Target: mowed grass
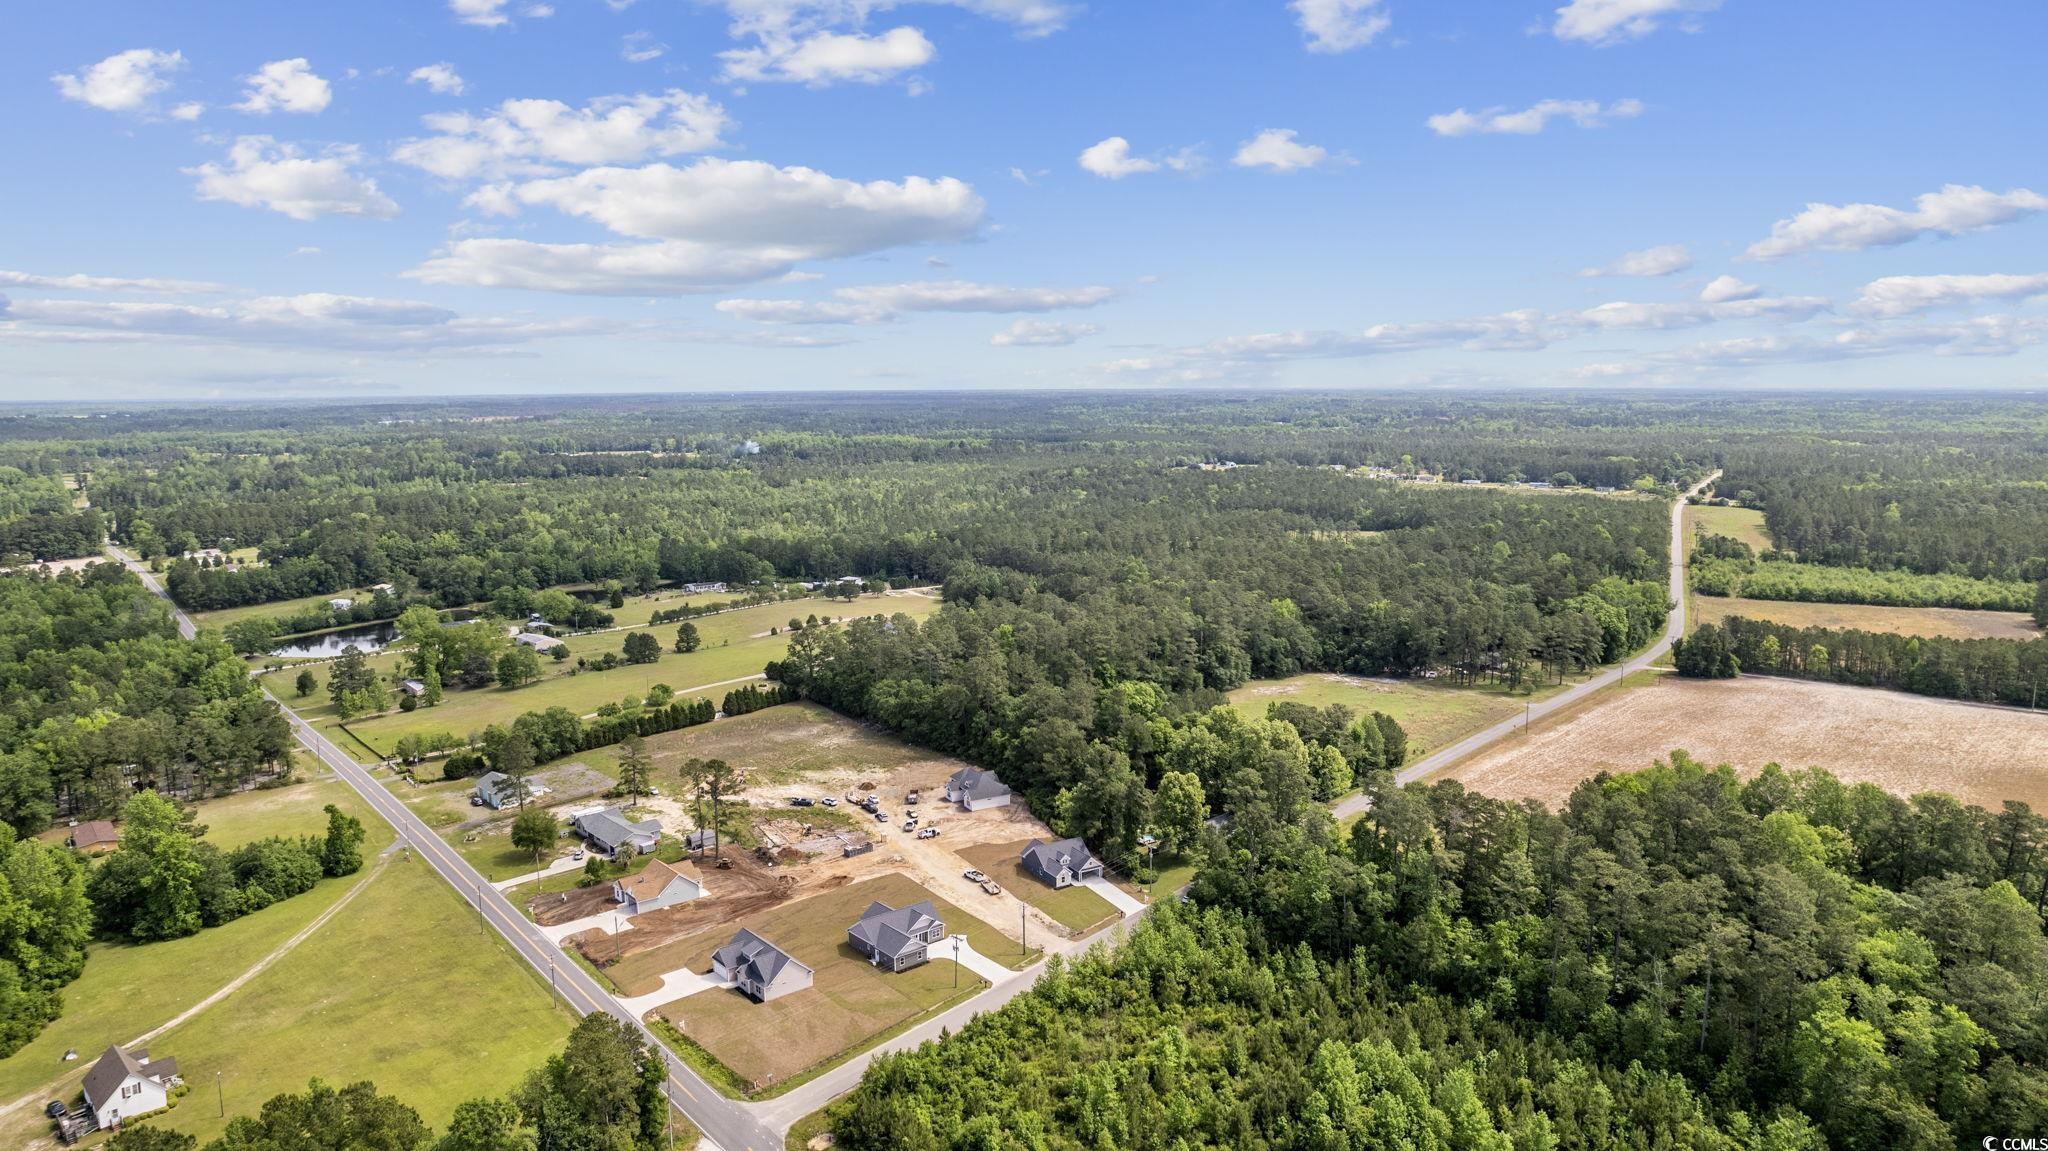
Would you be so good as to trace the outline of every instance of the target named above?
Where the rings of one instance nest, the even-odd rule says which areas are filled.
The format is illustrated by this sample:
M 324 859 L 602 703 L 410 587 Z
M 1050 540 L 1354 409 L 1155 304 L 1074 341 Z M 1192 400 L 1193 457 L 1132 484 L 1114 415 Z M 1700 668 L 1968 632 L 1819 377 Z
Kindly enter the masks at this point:
M 1846 629 L 1909 636 L 1940 636 L 1961 639 L 1987 638 L 2036 639 L 2043 634 L 2028 614 L 2012 612 L 1773 601 L 1694 595 L 1688 628 L 1737 616 L 1795 626 Z
M 932 962 L 898 974 L 875 968 L 846 942 L 846 931 L 872 900 L 899 906 L 929 899 L 951 933 L 963 925 L 977 951 L 985 944 L 975 939 L 977 922 L 903 876 L 885 876 L 781 906 L 738 924 L 727 925 L 660 948 L 662 968 L 642 967 L 651 986 L 662 972 L 685 966 L 697 971 L 709 970 L 711 952 L 725 943 L 744 925 L 814 969 L 813 987 L 759 1004 L 736 990 L 710 990 L 659 1007 L 653 1012 L 678 1024 L 685 1035 L 756 1089 L 786 1081 L 986 986 L 979 976 L 953 963 L 945 943 L 931 946 Z M 616 966 L 613 973 L 657 954 L 652 950 Z
M 302 1091 L 313 1076 L 338 1085 L 366 1079 L 418 1110 L 428 1125 L 443 1129 L 458 1102 L 503 1093 L 560 1048 L 574 1022 L 538 976 L 518 960 L 495 932 L 488 932 L 422 860 L 392 859 L 355 900 L 287 956 L 214 1008 L 152 1042 L 152 1050 L 179 1058 L 182 1075 L 197 1088 L 209 1087 L 219 1072 L 231 1115 L 256 1111 L 263 1101 L 283 1091 Z M 197 1090 L 161 1122 L 206 1142 L 225 1126 L 206 1090 Z
M 813 703 L 796 702 L 648 738 L 656 785 L 674 789 L 678 765 L 691 758 L 719 758 L 747 772 L 750 783 L 773 783 L 827 773 L 850 773 L 866 778 L 883 778 L 910 764 L 946 759 Z M 616 773 L 616 747 L 578 757 L 607 775 Z
M 1019 857 L 1030 840 L 1020 840 L 1010 844 L 986 844 L 960 849 L 959 855 L 1022 900 L 1045 914 L 1078 936 L 1118 918 L 1119 913 L 1107 900 L 1089 888 L 1077 885 L 1056 890 L 1022 868 Z
M 700 688 L 708 695 L 721 697 L 726 689 L 706 686 L 760 674 L 767 663 L 785 655 L 790 636 L 760 634 L 811 614 L 841 616 L 898 612 L 921 617 L 937 609 L 937 601 L 915 596 L 891 597 L 868 596 L 849 607 L 842 602 L 811 599 L 738 610 L 696 620 L 704 646 L 688 655 L 669 652 L 677 624 L 653 629 L 665 651 L 659 662 L 599 672 L 576 672 L 574 656 L 594 657 L 622 649 L 627 632 L 607 632 L 567 638 L 571 659 L 559 662 L 543 656 L 541 680 L 516 689 L 487 688 L 448 693 L 439 706 L 350 722 L 353 734 L 386 755 L 405 734 L 442 731 L 463 737 L 496 723 L 508 723 L 522 713 L 561 706 L 585 716 L 606 703 L 644 697 L 655 684 L 666 684 L 685 696 Z
M 378 839 L 380 845 L 389 840 L 389 829 L 351 787 L 333 775 L 320 775 L 275 788 L 250 791 L 197 803 L 198 822 L 208 829 L 205 838 L 225 850 L 268 836 L 325 835 L 327 818 L 322 808 L 329 803 L 362 821 L 368 837 Z
M 366 598 L 374 594 L 365 587 L 328 593 L 324 593 L 291 599 L 190 614 L 192 619 L 199 627 L 219 629 L 239 620 L 260 617 L 280 617 L 293 614 L 310 608 L 325 607 L 328 600 L 340 598 Z
M 1689 541 L 1695 538 L 1695 528 L 1702 529 L 1707 533 L 1731 537 L 1747 544 L 1758 553 L 1771 549 L 1773 545 L 1766 530 L 1764 513 L 1758 509 L 1705 505 L 1688 505 L 1683 513 L 1686 537 Z
M 1562 689 L 1550 684 L 1529 693 L 1514 693 L 1500 686 L 1457 687 L 1435 681 L 1372 679 L 1328 673 L 1312 673 L 1285 679 L 1252 681 L 1230 694 L 1231 704 L 1249 716 L 1263 717 L 1270 702 L 1293 702 L 1319 708 L 1339 703 L 1361 714 L 1377 711 L 1391 715 L 1408 734 L 1411 761 L 1519 713 L 1533 700 L 1540 700 Z

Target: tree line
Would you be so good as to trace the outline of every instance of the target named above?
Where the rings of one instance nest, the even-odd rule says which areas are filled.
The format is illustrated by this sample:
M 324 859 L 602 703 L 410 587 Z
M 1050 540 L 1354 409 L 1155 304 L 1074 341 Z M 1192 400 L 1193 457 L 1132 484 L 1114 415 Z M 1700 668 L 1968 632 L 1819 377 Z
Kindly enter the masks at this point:
M 1680 674 L 1724 678 L 1745 672 L 1889 689 L 1936 697 L 2033 708 L 2040 702 L 2042 686 L 2048 685 L 2048 639 L 1963 638 L 1907 636 L 1850 629 L 1803 627 L 1731 616 L 1715 624 L 1704 624 L 1674 649 L 1675 665 Z

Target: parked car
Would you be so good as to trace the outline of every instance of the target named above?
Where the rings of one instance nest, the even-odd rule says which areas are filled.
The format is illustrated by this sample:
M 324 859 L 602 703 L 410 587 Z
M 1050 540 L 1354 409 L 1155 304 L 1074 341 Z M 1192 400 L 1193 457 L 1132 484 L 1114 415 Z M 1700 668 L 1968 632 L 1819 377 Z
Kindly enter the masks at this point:
M 572 855 L 572 860 L 581 861 L 586 858 L 586 849 L 579 846 L 574 851 Z
M 792 806 L 799 807 L 809 807 L 814 806 L 815 801 L 806 797 L 792 797 L 789 801 Z
M 915 805 L 919 803 L 921 797 L 919 789 L 911 789 L 907 794 L 905 800 L 906 805 Z
M 929 839 L 937 837 L 940 832 L 938 828 L 934 827 L 928 827 L 917 831 L 917 839 Z
M 818 802 L 824 806 L 829 808 L 838 806 L 838 799 L 829 796 L 821 798 Z
M 877 811 L 873 813 L 874 819 L 878 822 L 884 823 L 888 822 L 888 817 L 886 813 Z
M 986 881 L 987 877 L 984 873 L 977 869 L 969 869 L 963 873 L 963 877 L 970 882 L 978 884 Z
M 480 807 L 484 805 L 481 796 L 472 794 L 469 799 L 470 806 L 475 807 Z
M 902 825 L 902 831 L 909 832 L 916 830 L 916 823 L 915 819 L 906 819 Z
M 62 1119 L 67 1113 L 67 1107 L 62 1101 L 52 1100 L 46 1105 L 45 1114 L 52 1119 Z
M 987 894 L 994 895 L 1001 895 L 1002 889 L 998 884 L 991 880 L 984 880 L 980 885 Z

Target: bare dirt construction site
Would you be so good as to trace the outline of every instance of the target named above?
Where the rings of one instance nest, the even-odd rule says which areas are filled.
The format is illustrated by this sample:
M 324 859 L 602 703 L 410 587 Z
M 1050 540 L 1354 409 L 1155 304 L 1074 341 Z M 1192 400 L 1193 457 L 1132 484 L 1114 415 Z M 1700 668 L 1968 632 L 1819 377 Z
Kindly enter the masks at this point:
M 1575 710 L 1527 736 L 1515 736 L 1443 773 L 1480 792 L 1503 799 L 1534 798 L 1553 806 L 1560 804 L 1578 782 L 1601 771 L 1643 768 L 1677 748 L 1708 764 L 1731 764 L 1746 776 L 1773 762 L 1791 768 L 1822 766 L 1851 782 L 1868 781 L 1900 795 L 1939 790 L 1994 811 L 2006 798 L 2048 808 L 2048 713 L 2027 713 L 1862 688 L 1753 677 L 1727 681 L 1683 680 L 1672 677 Z

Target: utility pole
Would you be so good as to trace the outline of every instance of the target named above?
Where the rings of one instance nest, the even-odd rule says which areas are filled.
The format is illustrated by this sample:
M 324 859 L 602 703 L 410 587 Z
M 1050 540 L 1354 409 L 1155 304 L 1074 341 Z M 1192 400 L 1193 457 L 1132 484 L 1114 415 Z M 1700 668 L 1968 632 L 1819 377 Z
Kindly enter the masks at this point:
M 224 1106 L 224 1090 L 222 1086 L 222 1073 L 216 1069 L 216 1075 L 217 1097 L 220 1117 L 224 1118 L 225 1113 Z
M 961 937 L 956 934 L 953 939 L 953 945 L 955 965 L 954 974 L 954 988 L 957 990 L 959 983 L 959 967 L 960 943 Z
M 1020 901 L 1020 955 L 1028 955 L 1028 908 Z

